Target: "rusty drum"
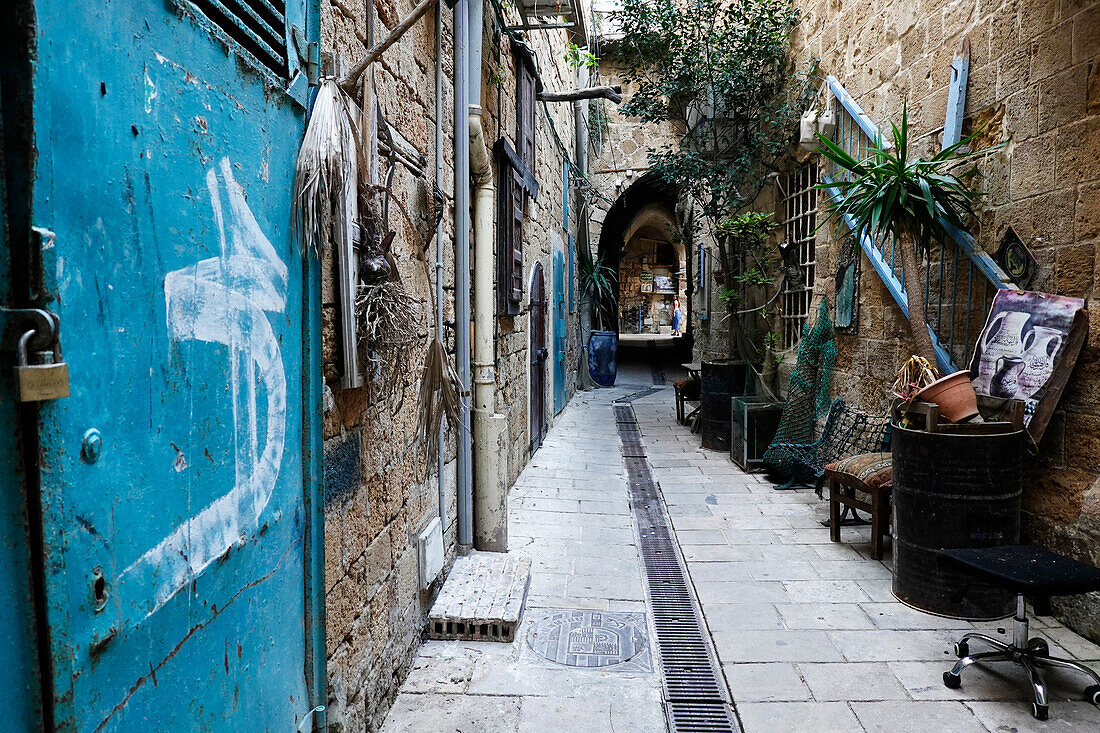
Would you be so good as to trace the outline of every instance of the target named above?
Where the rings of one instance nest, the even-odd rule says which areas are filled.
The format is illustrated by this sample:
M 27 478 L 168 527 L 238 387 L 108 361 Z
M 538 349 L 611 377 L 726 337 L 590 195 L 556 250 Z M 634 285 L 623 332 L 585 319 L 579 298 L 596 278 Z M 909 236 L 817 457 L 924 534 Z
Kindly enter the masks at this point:
M 925 611 L 950 617 L 978 620 L 1003 618 L 1014 612 L 1014 594 L 979 582 L 960 570 L 943 566 L 937 560 L 937 551 L 950 548 L 978 548 L 1015 544 L 1019 542 L 1022 457 L 1027 453 L 1024 431 L 985 435 L 966 435 L 923 432 L 895 426 L 893 431 L 894 595 L 902 602 Z

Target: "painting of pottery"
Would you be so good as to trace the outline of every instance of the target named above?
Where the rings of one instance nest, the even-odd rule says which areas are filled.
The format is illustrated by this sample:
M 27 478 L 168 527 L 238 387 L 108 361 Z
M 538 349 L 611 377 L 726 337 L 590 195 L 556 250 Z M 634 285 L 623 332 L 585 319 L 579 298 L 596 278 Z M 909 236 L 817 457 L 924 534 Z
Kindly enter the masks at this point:
M 977 394 L 990 397 L 1016 399 L 1024 402 L 1025 424 L 1029 425 L 1048 391 L 1047 387 L 1059 368 L 1071 369 L 1084 339 L 1079 330 L 1087 328 L 1087 318 L 1083 318 L 1085 303 L 1083 299 L 1026 291 L 1000 290 L 995 297 L 987 320 L 977 341 L 970 369 L 972 383 Z M 1075 336 L 1072 353 L 1066 354 L 1072 332 Z M 1029 430 L 1037 440 L 1045 426 L 1045 418 L 1037 434 Z M 1052 397 L 1056 401 L 1061 389 L 1060 385 Z

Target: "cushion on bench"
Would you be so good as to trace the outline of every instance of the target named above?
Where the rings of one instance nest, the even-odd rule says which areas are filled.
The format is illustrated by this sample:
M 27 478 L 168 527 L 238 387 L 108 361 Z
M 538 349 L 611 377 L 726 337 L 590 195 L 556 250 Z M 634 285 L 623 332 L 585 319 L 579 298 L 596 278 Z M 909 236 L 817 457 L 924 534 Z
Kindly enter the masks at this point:
M 892 486 L 892 454 L 887 452 L 878 452 L 857 455 L 828 464 L 824 469 L 825 474 L 846 486 L 865 491 L 872 491 Z

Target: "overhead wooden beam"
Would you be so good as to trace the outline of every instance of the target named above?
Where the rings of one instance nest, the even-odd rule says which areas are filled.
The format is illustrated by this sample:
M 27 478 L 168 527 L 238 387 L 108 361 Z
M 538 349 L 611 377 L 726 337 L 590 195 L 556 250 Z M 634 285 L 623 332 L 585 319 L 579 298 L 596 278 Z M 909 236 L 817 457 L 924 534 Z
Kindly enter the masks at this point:
M 338 83 L 341 88 L 349 94 L 354 94 L 359 80 L 367 68 L 375 61 L 413 25 L 436 4 L 436 0 L 421 0 L 406 19 L 401 22 L 388 34 L 384 40 L 377 44 L 366 53 Z
M 568 92 L 541 92 L 536 96 L 540 101 L 551 102 L 566 102 L 590 99 L 605 98 L 616 104 L 620 104 L 622 100 L 622 89 L 620 85 L 612 86 L 598 86 L 575 90 Z

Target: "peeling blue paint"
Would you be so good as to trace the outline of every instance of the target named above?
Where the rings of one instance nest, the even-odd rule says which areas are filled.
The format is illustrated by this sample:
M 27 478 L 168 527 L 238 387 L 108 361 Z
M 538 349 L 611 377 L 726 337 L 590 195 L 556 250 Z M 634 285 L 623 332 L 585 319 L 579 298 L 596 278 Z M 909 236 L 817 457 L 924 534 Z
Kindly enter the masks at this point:
M 294 165 L 306 109 L 225 39 L 216 39 L 191 2 L 76 3 L 69 0 L 37 1 L 38 49 L 33 113 L 38 154 L 33 221 L 58 233 L 47 263 L 49 307 L 61 316 L 63 347 L 72 379 L 71 398 L 43 405 L 40 428 L 47 611 L 51 635 L 55 726 L 64 731 L 235 729 L 292 729 L 311 707 L 306 610 L 307 547 L 315 547 L 306 523 L 304 445 L 304 345 L 316 320 L 302 308 L 315 294 L 291 239 L 290 216 Z M 81 435 L 93 426 L 103 432 L 103 454 L 93 465 L 80 460 Z M 305 26 L 306 0 L 288 1 L 286 25 Z

